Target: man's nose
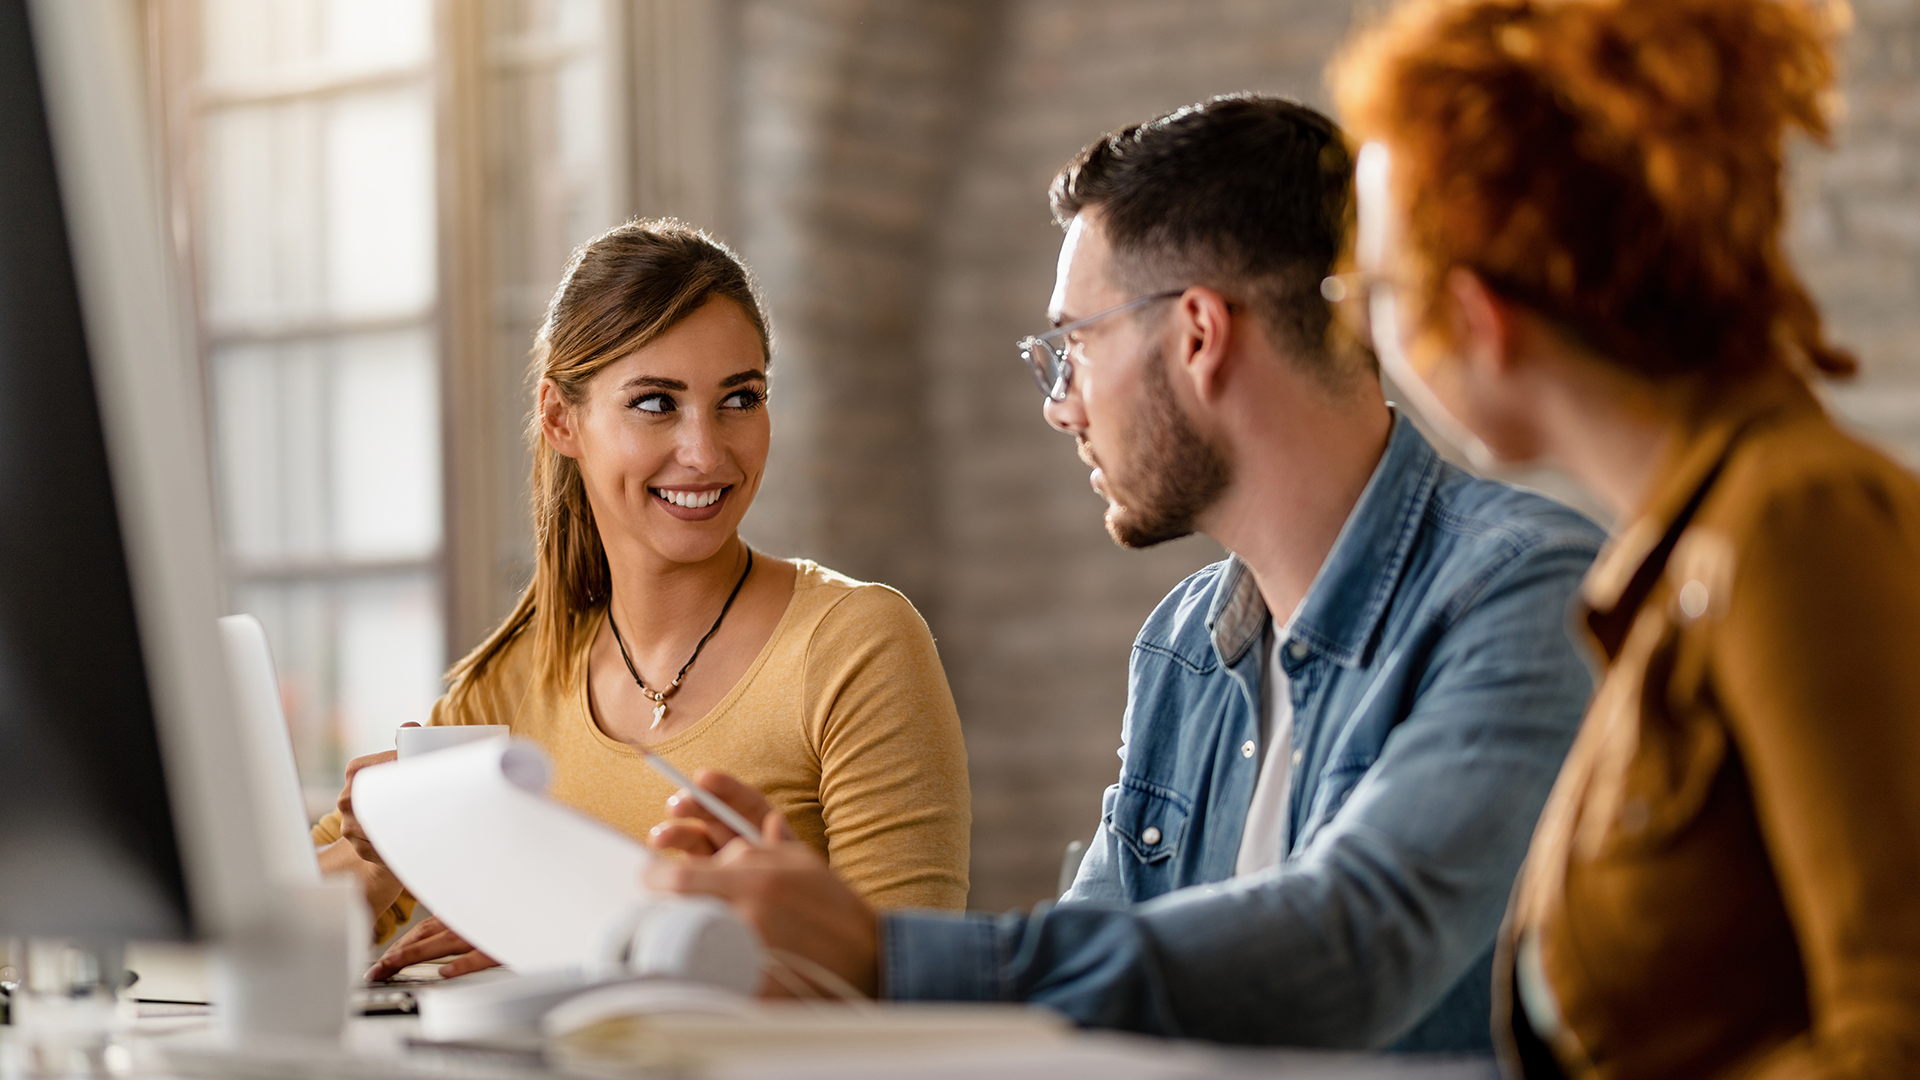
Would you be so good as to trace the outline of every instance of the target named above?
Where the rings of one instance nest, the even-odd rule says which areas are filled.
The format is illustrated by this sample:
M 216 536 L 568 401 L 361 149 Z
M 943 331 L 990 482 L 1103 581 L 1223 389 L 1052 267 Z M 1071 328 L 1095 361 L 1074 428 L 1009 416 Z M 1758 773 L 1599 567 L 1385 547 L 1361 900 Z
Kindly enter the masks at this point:
M 1077 394 L 1069 392 L 1065 399 L 1057 401 L 1050 399 L 1043 402 L 1043 415 L 1047 422 L 1056 429 L 1069 434 L 1078 434 L 1086 429 L 1085 415 Z

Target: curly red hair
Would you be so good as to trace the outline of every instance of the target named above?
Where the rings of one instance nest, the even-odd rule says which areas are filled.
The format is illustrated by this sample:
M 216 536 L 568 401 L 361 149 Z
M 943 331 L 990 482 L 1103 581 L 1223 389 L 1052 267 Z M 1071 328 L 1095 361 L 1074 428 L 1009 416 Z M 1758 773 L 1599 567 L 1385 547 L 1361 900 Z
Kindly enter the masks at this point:
M 1448 268 L 1469 268 L 1498 293 L 1549 317 L 1619 364 L 1655 379 L 1694 373 L 1737 375 L 1775 361 L 1837 377 L 1855 371 L 1853 356 L 1826 341 L 1819 313 L 1781 247 L 1783 138 L 1793 128 L 1825 142 L 1836 101 L 1831 43 L 1850 18 L 1844 3 L 1813 0 L 1413 0 L 1355 38 L 1334 63 L 1330 80 L 1349 132 L 1358 141 L 1380 140 L 1392 149 L 1394 194 L 1407 226 L 1406 293 L 1425 335 L 1445 342 L 1450 326 L 1435 315 Z

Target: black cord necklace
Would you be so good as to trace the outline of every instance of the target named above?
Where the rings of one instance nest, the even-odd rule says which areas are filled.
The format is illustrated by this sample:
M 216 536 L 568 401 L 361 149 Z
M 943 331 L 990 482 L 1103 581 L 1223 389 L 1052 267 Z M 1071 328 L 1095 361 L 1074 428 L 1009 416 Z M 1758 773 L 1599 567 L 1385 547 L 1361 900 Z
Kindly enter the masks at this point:
M 745 568 L 713 624 L 697 644 L 692 654 L 667 687 L 660 691 L 652 690 L 646 685 L 630 657 L 612 613 L 609 602 L 607 617 L 625 666 L 643 695 L 654 701 L 653 720 L 649 730 L 655 730 L 664 719 L 667 709 L 667 699 L 677 691 L 685 675 L 700 654 L 705 645 L 717 631 L 745 583 L 753 565 L 753 552 L 748 546 Z

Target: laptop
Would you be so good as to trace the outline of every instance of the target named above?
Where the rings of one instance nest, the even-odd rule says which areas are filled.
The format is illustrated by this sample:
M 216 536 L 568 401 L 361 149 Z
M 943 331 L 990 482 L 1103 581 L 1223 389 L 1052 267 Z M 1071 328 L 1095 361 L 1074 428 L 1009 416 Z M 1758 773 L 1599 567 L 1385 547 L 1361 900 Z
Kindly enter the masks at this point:
M 320 883 L 321 873 L 307 818 L 306 810 L 268 639 L 261 623 L 249 614 L 220 617 L 218 624 L 234 700 L 248 744 L 245 748 L 262 816 L 261 833 L 270 874 L 289 884 Z

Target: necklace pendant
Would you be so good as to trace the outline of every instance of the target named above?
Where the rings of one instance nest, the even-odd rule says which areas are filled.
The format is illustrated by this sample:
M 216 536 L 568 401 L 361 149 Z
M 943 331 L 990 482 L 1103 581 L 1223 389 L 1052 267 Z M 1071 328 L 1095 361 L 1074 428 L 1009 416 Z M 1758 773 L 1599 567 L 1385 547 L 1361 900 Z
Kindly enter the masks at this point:
M 663 720 L 666 712 L 667 706 L 664 701 L 660 701 L 655 706 L 653 712 L 653 720 L 649 730 L 657 729 Z

